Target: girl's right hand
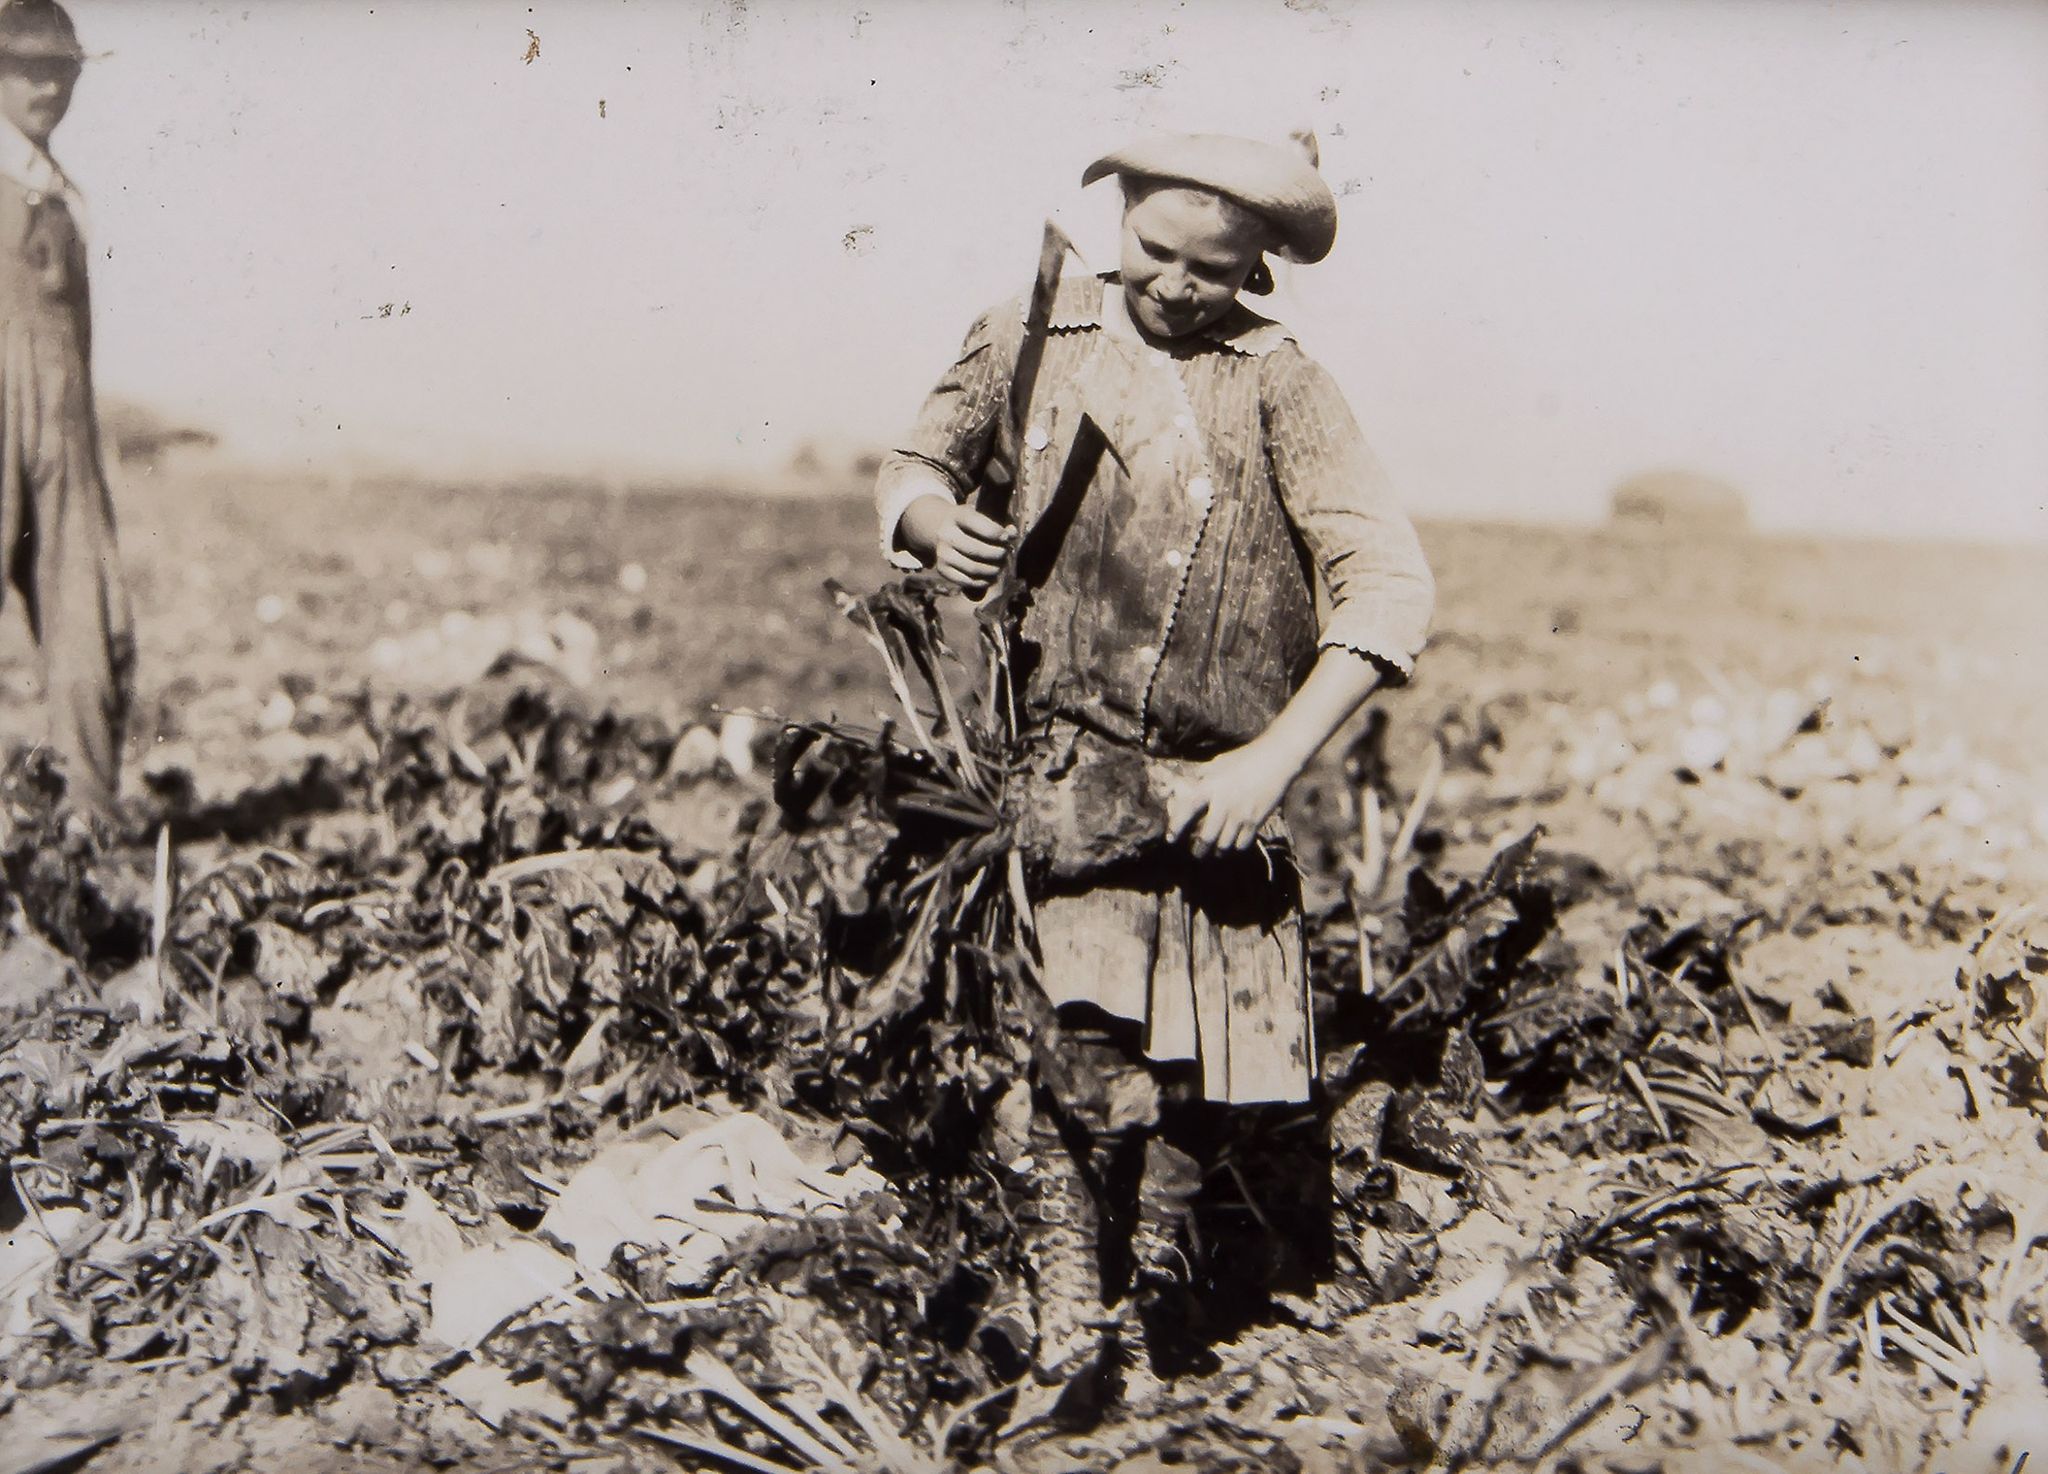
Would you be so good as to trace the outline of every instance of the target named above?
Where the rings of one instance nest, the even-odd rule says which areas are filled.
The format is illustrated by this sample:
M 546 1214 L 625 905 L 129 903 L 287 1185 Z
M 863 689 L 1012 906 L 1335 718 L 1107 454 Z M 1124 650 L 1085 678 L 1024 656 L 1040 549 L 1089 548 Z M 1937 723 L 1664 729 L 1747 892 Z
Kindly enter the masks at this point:
M 969 507 L 957 504 L 949 497 L 936 494 L 917 498 L 904 510 L 897 531 L 904 547 L 970 596 L 979 596 L 995 581 L 1016 539 L 1016 528 L 999 523 Z

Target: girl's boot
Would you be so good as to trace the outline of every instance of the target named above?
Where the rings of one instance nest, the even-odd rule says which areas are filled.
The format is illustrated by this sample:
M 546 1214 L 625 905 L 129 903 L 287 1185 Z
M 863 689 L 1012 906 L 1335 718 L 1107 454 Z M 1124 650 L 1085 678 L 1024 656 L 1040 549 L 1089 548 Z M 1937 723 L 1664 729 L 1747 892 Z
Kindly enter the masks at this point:
M 1169 1377 L 1204 1368 L 1209 1358 L 1206 1329 L 1194 1289 L 1193 1202 L 1202 1182 L 1199 1163 L 1154 1135 L 1146 1143 L 1131 1245 L 1131 1291 L 1126 1305 L 1137 1320 L 1152 1372 Z M 1127 1384 L 1127 1395 L 1134 1404 L 1144 1403 L 1157 1378 L 1134 1375 Z
M 1109 1325 L 1104 1313 L 1098 1208 L 1087 1180 L 1054 1123 L 1042 1113 L 1034 1116 L 1030 1136 L 1031 1167 L 1026 1176 L 1026 1195 L 1020 1213 L 1025 1258 L 1032 1278 L 1037 1314 L 1037 1349 L 1032 1369 L 1041 1382 L 1063 1382 L 1096 1361 Z
M 1193 1280 L 1190 1256 L 1193 1200 L 1201 1185 L 1200 1166 L 1193 1158 L 1154 1134 L 1146 1140 L 1137 1198 L 1137 1214 L 1131 1240 L 1132 1290 L 1141 1298 L 1150 1290 L 1169 1285 L 1188 1286 Z

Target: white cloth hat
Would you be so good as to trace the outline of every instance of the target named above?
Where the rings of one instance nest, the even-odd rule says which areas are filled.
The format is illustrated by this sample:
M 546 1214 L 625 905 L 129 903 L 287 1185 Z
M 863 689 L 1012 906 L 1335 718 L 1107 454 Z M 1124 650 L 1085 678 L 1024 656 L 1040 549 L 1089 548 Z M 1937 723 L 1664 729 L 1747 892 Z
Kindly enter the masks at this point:
M 1177 133 L 1147 137 L 1101 157 L 1083 173 L 1083 186 L 1112 175 L 1190 184 L 1227 196 L 1269 220 L 1282 241 L 1278 255 L 1309 264 L 1325 258 L 1334 243 L 1337 221 L 1336 199 L 1317 169 L 1313 135 L 1296 135 L 1293 146 L 1229 135 Z

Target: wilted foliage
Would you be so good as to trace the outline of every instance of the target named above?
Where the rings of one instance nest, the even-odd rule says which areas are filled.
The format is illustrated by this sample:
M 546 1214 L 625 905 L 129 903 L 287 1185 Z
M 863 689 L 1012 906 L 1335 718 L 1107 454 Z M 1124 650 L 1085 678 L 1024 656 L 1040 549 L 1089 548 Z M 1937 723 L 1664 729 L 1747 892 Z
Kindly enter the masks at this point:
M 248 778 L 158 765 L 155 798 L 120 836 L 65 821 L 54 778 L 26 755 L 5 770 L 0 963 L 0 1145 L 6 1153 L 0 1404 L 54 1458 L 132 1442 L 78 1411 L 142 1385 L 171 1400 L 191 1464 L 260 1460 L 256 1429 L 421 1459 L 611 1457 L 816 1468 L 975 1468 L 1026 1453 L 998 1435 L 1029 1348 L 1008 1186 L 1022 1088 L 1059 1061 L 1035 1054 L 1031 881 L 1132 857 L 1160 841 L 1146 768 L 1091 749 L 1049 753 L 1012 719 L 998 623 L 955 651 L 929 584 L 837 598 L 883 663 L 897 702 L 889 723 L 791 722 L 765 750 L 740 718 L 680 730 L 600 710 L 550 669 L 510 659 L 457 700 L 335 699 L 294 765 Z M 1994 1450 L 2040 1423 L 2048 1205 L 2031 1168 L 2043 1101 L 2041 918 L 1884 839 L 1860 870 L 1842 860 L 1926 780 L 1771 694 L 1715 713 L 1646 700 L 1628 725 L 1550 723 L 1500 702 L 1448 715 L 1435 758 L 1397 766 L 1369 739 L 1297 801 L 1325 1091 L 1310 1111 L 1233 1146 L 1207 1192 L 1202 1272 L 1221 1345 L 1210 1367 L 1133 1397 L 1098 1443 L 1041 1449 L 1056 1468 L 1142 1457 L 1242 1468 L 1324 1467 L 1335 1457 L 1468 1466 L 1755 1451 L 1906 1466 L 1949 1443 Z M 1106 793 L 1136 819 L 1106 835 L 1085 820 Z M 1326 1190 L 1337 1214 L 1325 1243 L 1300 1231 Z M 1926 822 L 1959 833 L 1970 810 L 1958 799 Z

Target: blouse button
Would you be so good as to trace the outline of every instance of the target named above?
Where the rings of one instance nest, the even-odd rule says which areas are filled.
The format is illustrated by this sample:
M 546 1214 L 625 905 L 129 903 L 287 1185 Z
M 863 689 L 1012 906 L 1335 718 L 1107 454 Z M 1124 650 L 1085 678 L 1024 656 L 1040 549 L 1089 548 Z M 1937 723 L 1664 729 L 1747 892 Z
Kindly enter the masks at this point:
M 1049 444 L 1050 438 L 1049 433 L 1043 423 L 1031 425 L 1024 438 L 1026 447 L 1035 452 L 1043 449 Z
M 1197 476 L 1190 481 L 1187 488 L 1188 497 L 1198 505 L 1207 506 L 1213 498 L 1214 493 L 1213 484 L 1208 476 Z
M 1164 557 L 1168 567 L 1179 568 L 1183 561 L 1183 555 L 1177 550 L 1169 550 Z

